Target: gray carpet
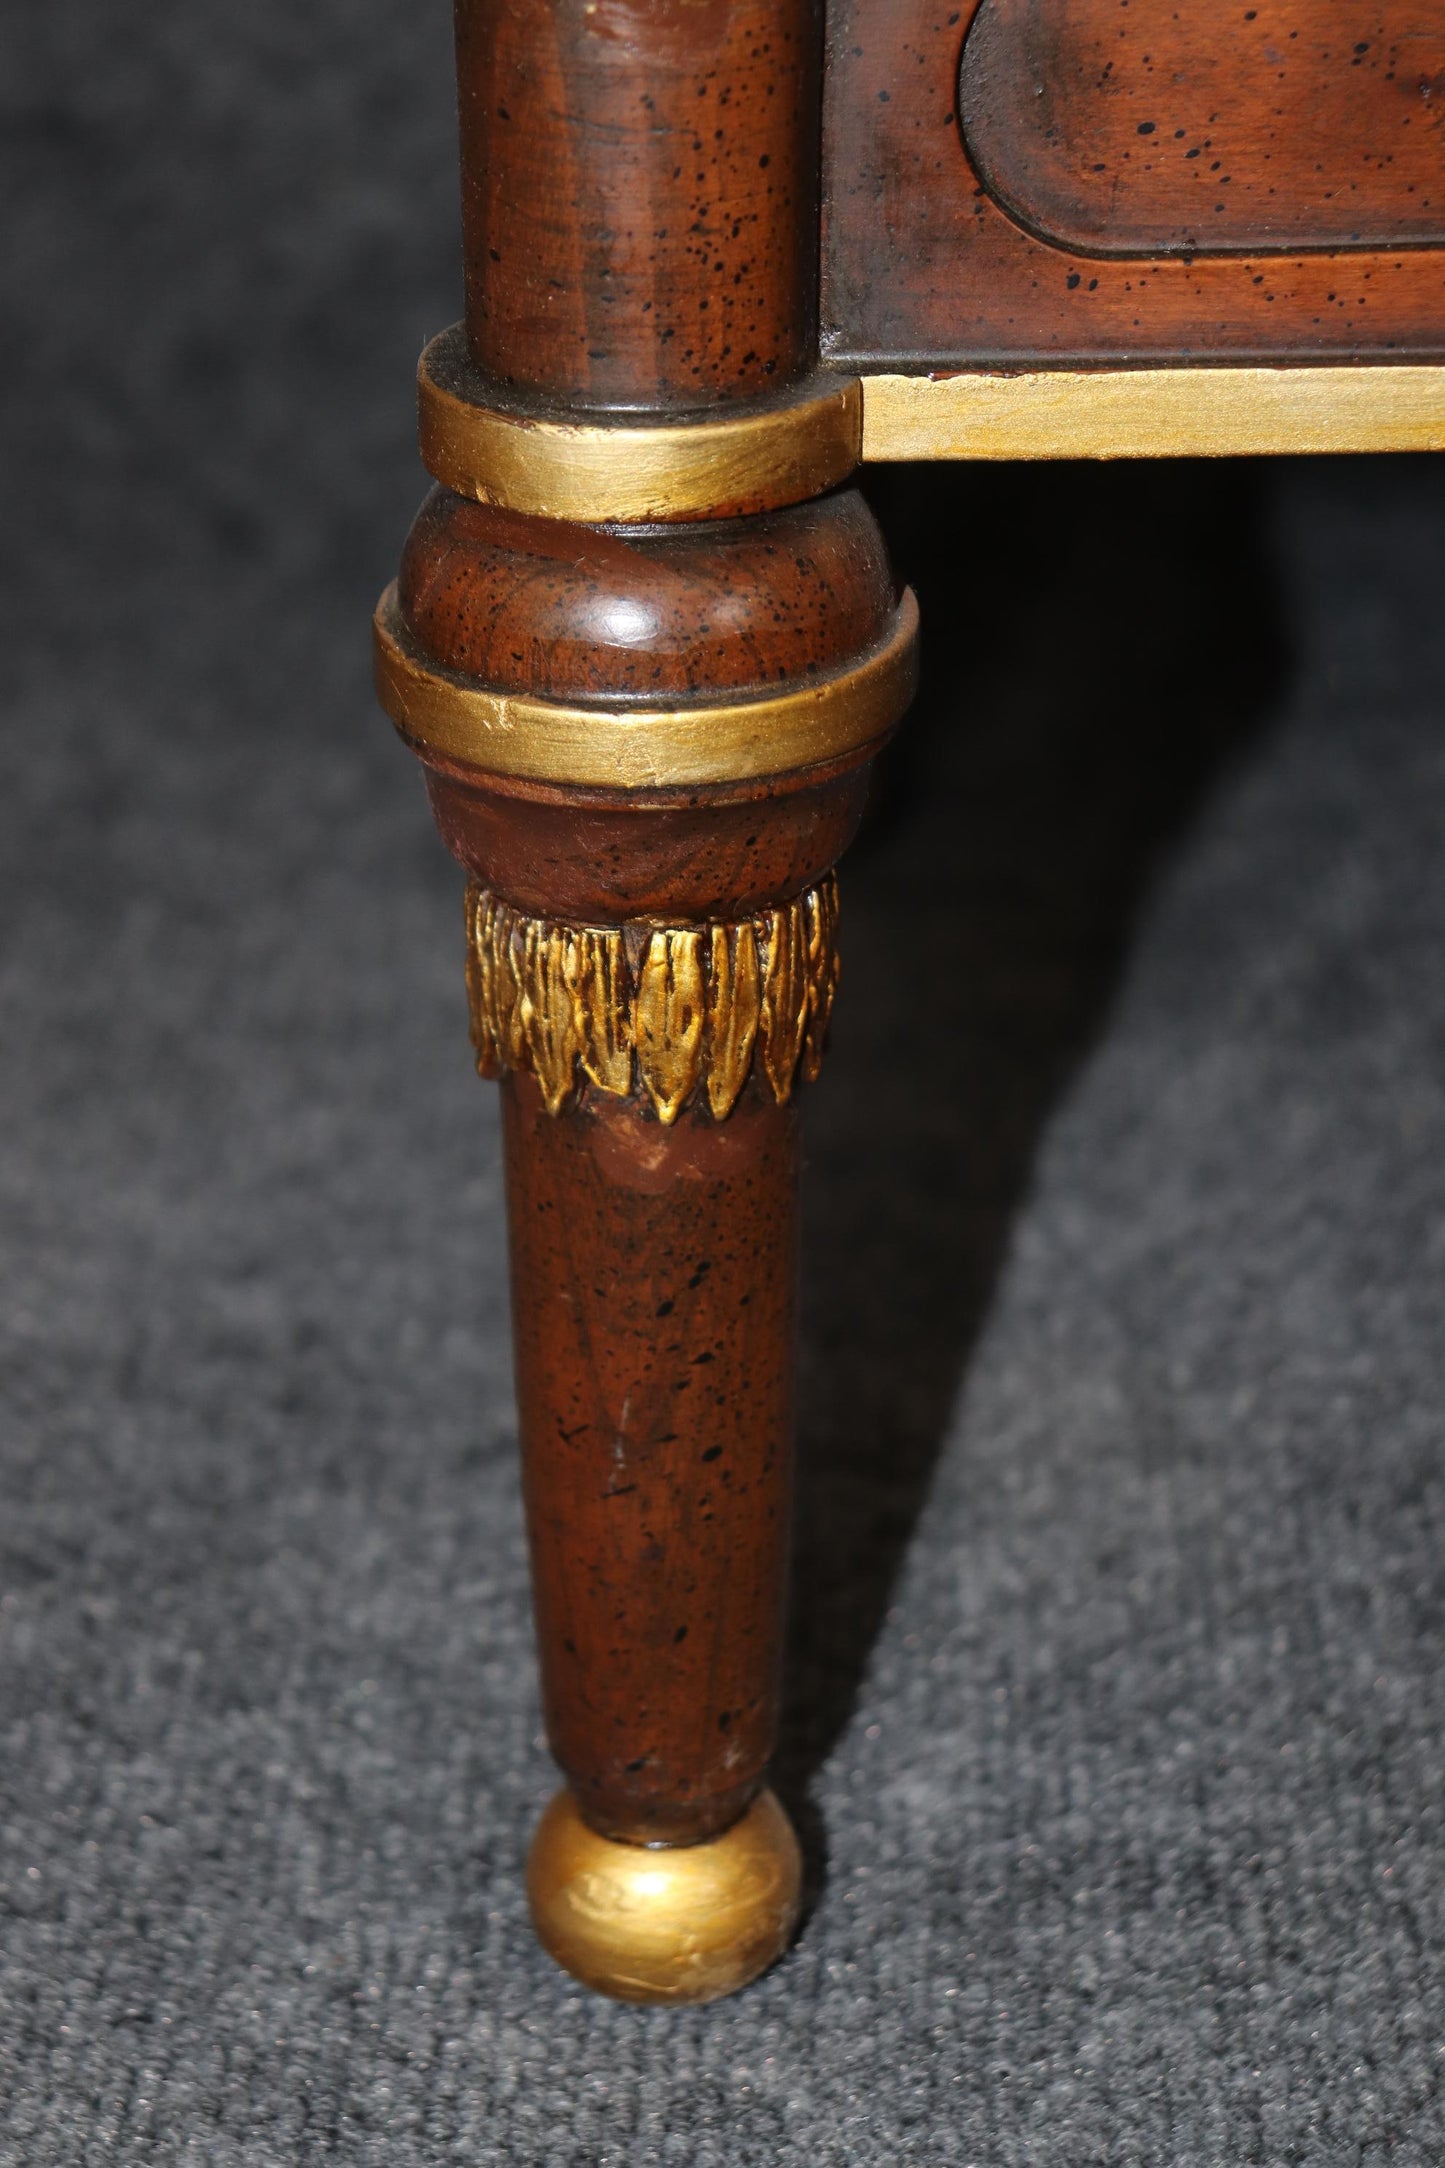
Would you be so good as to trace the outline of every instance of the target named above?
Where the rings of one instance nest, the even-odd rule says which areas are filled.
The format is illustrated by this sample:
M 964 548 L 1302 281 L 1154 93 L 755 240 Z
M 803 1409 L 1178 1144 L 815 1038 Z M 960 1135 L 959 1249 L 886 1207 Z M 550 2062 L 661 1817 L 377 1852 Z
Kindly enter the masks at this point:
M 619 2010 L 576 1991 L 533 1947 L 519 1888 L 528 1828 L 553 1779 L 539 1732 L 515 1468 L 492 1094 L 469 1074 L 460 984 L 459 881 L 434 842 L 416 776 L 369 701 L 364 626 L 417 496 L 407 380 L 419 339 L 457 314 L 447 23 L 396 0 L 115 9 L 65 0 L 6 24 L 0 985 L 0 2158 L 7 2164 L 767 2166 L 1430 2163 L 1443 2157 L 1441 1272 L 1445 1267 L 1445 469 L 1426 462 L 884 475 L 877 498 L 930 625 L 929 681 L 845 881 L 845 988 L 832 1058 L 812 1101 L 799 1587 L 782 1779 L 810 1853 L 810 1916 L 789 1959 L 736 2003 L 685 2015 Z

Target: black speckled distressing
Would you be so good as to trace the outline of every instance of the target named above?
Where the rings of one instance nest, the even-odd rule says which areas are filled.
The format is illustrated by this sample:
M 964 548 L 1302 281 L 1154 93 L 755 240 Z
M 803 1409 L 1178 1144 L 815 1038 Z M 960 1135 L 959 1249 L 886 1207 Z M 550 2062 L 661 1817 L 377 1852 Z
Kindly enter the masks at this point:
M 924 600 L 929 681 L 844 880 L 844 981 L 832 1055 L 808 1101 L 803 1483 L 784 1788 L 809 1851 L 810 1910 L 795 1952 L 735 2003 L 672 2015 L 598 2003 L 553 1970 L 525 1924 L 521 1864 L 553 1772 L 540 1740 L 511 1407 L 495 1093 L 470 1073 L 456 874 L 367 682 L 366 619 L 424 483 L 410 451 L 409 372 L 422 338 L 458 313 L 448 24 L 397 4 L 151 8 L 143 21 L 61 0 L 14 29 L 5 97 L 7 364 L 0 989 L 0 2147 L 3 2168 L 472 2168 L 799 2168 L 1432 2163 L 1441 2157 L 1442 1398 L 1445 1241 L 1445 466 L 1422 462 L 882 475 L 874 487 L 894 551 Z

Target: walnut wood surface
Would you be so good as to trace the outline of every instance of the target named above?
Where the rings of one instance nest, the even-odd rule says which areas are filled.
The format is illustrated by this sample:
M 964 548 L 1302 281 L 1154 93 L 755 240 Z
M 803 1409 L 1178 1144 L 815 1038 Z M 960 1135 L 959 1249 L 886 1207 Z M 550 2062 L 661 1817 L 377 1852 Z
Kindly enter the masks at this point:
M 549 1739 L 592 1826 L 627 1841 L 698 1841 L 735 1820 L 759 1786 L 775 1736 L 788 1514 L 796 1264 L 797 1115 L 754 1084 L 725 1123 L 688 1115 L 666 1129 L 636 1104 L 592 1092 L 579 1112 L 553 1119 L 530 1076 L 502 1080 L 516 1360 L 536 1609 Z
M 427 782 L 439 831 L 452 853 L 478 880 L 525 912 L 583 925 L 617 925 L 634 918 L 685 924 L 740 920 L 807 889 L 838 859 L 856 832 L 868 790 L 868 765 L 856 762 L 836 774 L 775 779 L 744 794 L 697 790 L 670 804 L 650 797 L 532 791 L 457 771 L 430 770 Z
M 1445 246 L 1445 15 L 1435 0 L 1265 0 L 1261 6 L 1184 10 L 1118 6 L 1118 0 L 982 0 L 963 50 L 958 105 L 967 153 L 996 203 L 1045 242 L 1090 254 L 1129 255 Z
M 832 900 L 781 910 L 819 883 L 857 825 L 872 746 L 793 773 L 631 790 L 509 780 L 473 764 L 422 749 L 440 833 L 487 893 L 473 959 L 488 1069 L 501 1065 L 520 1423 L 548 1735 L 586 1817 L 598 1832 L 636 1842 L 697 1843 L 738 1819 L 761 1784 L 776 1725 L 792 1428 L 798 1151 L 784 1052 L 811 1075 L 833 987 Z M 773 396 L 815 370 L 820 12 L 815 0 L 457 0 L 468 343 L 481 377 L 538 417 L 683 416 Z M 892 635 L 899 600 L 873 516 L 852 489 L 749 518 L 603 527 L 505 509 L 439 488 L 424 503 L 405 550 L 397 596 L 402 630 L 423 663 L 504 699 L 698 710 L 831 682 Z M 636 1063 L 570 1053 L 582 957 L 628 964 Z M 711 1067 L 706 1091 L 661 1090 L 658 1061 L 696 1036 L 674 960 L 698 956 L 706 934 Z M 759 959 L 756 926 L 766 928 L 767 1004 L 759 992 L 758 1057 L 718 1019 L 743 1018 L 742 957 Z M 521 1067 L 503 1047 L 501 993 L 533 1054 Z M 804 1054 L 765 1022 L 805 1020 Z M 614 1017 L 617 973 L 597 1014 Z
M 1250 166 L 1220 165 L 1242 198 L 1244 173 L 1264 174 L 1296 224 L 1319 211 L 1316 138 L 1272 119 L 1273 141 L 1248 123 L 1242 86 L 1228 114 L 1213 104 L 1201 123 L 1189 82 L 1171 80 L 1207 47 L 1260 35 L 1264 51 L 1327 45 L 1337 24 L 1350 42 L 1387 42 L 1391 25 L 1429 29 L 1421 68 L 1438 68 L 1439 11 L 1417 0 L 1364 9 L 1357 0 L 1270 0 L 1251 11 L 1106 5 L 1098 0 L 1015 0 L 1006 17 L 922 0 L 835 0 L 829 9 L 824 138 L 823 342 L 832 361 L 864 367 L 932 368 L 1059 364 L 1445 357 L 1445 249 L 1396 246 L 1279 254 L 1275 240 L 1252 253 L 1212 255 L 1183 248 L 1135 259 L 1102 254 L 1095 203 L 1088 251 L 1041 240 L 1018 220 L 1047 227 L 1052 205 L 1029 197 L 1041 170 L 1079 156 L 1064 102 L 1093 83 L 1091 111 L 1110 114 L 1098 158 L 1110 183 L 1109 231 L 1135 244 L 1168 175 L 1158 141 L 1193 149 L 1191 130 L 1229 125 Z M 978 69 L 965 52 L 977 16 L 991 68 L 1006 26 L 1026 49 L 1037 119 L 1007 148 L 1010 197 L 1018 194 L 1017 217 L 995 200 L 960 136 L 959 71 L 974 89 L 974 123 L 1002 161 L 1004 115 L 979 114 Z M 1356 109 L 1347 142 L 1389 157 L 1407 104 L 1413 130 L 1437 132 L 1438 76 L 1416 114 L 1403 84 L 1410 64 L 1403 40 L 1398 68 L 1355 66 L 1352 49 L 1332 60 Z M 1151 174 L 1138 156 L 1109 165 L 1130 97 L 1143 81 L 1157 86 L 1157 110 L 1139 111 L 1135 127 L 1153 121 Z M 1116 109 L 1087 74 L 1091 38 L 1112 36 L 1124 85 Z M 1000 107 L 1029 109 L 1029 87 L 998 88 Z M 1144 186 L 1135 211 L 1132 194 L 1136 166 Z
M 760 393 L 811 366 L 815 352 L 818 30 L 813 0 L 458 0 L 457 32 L 467 323 L 476 362 L 501 382 L 548 398 L 600 407 L 690 409 Z
M 404 551 L 398 594 L 409 630 L 436 661 L 496 686 L 570 700 L 624 694 L 642 699 L 760 689 L 833 670 L 884 636 L 897 598 L 877 522 L 856 489 L 743 521 L 682 524 L 653 530 L 605 530 L 494 509 L 437 488 L 426 501 Z

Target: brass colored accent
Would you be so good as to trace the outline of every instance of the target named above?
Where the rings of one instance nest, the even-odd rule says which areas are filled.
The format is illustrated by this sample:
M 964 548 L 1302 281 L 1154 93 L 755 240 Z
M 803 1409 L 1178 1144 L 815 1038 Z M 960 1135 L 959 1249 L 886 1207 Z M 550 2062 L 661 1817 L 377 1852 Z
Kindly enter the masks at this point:
M 735 1106 L 759 1050 L 762 1071 L 779 1105 L 789 1099 L 798 1073 L 816 1079 L 838 976 L 836 879 L 831 875 L 805 895 L 749 921 L 703 927 L 634 929 L 635 971 L 629 968 L 627 934 L 621 929 L 571 928 L 519 913 L 474 883 L 467 891 L 467 977 L 473 1042 L 481 1075 L 523 1067 L 536 1077 L 549 1112 L 557 1115 L 578 1086 L 577 1066 L 598 1090 L 628 1097 L 636 1083 L 668 1126 L 701 1086 L 713 1118 L 723 1121 Z
M 875 648 L 840 672 L 784 690 L 692 707 L 574 706 L 488 688 L 430 662 L 404 627 L 393 584 L 382 597 L 374 618 L 376 683 L 380 701 L 402 734 L 422 755 L 465 763 L 487 772 L 562 785 L 659 790 L 749 780 L 839 760 L 879 741 L 901 719 L 916 685 L 918 609 L 911 591 L 905 591 L 888 634 Z
M 1445 366 L 1383 363 L 1367 365 L 1254 367 L 1226 365 L 921 375 L 880 374 L 863 378 L 863 457 L 865 461 L 936 459 L 981 460 L 1209 456 L 1445 449 Z
M 627 2002 L 692 2005 L 718 1999 L 747 1985 L 785 1952 L 798 1921 L 801 1880 L 798 1840 L 772 1791 L 759 1793 L 741 1820 L 712 1840 L 685 1847 L 637 1847 L 603 1838 L 585 1824 L 571 1793 L 563 1789 L 545 1810 L 530 1850 L 527 1878 L 532 1917 L 540 1941 L 558 1963 L 591 1989 Z
M 621 1096 L 629 1092 L 631 1080 L 631 1051 L 625 958 L 621 933 L 614 930 L 583 929 L 566 937 L 564 970 L 580 1040 L 579 1057 L 589 1079 L 601 1089 Z
M 801 1054 L 807 1024 L 806 933 L 802 911 L 795 906 L 769 912 L 764 921 L 764 945 L 767 957 L 760 1021 L 764 1068 L 779 1103 L 785 1099 Z
M 671 421 L 625 413 L 585 418 L 541 415 L 513 405 L 476 369 L 467 352 L 464 327 L 458 325 L 433 340 L 423 352 L 418 371 L 420 449 L 423 461 L 435 479 L 462 495 L 519 512 L 582 523 L 680 521 L 755 513 L 802 501 L 836 485 L 855 469 L 860 456 L 861 398 L 856 378 L 814 378 L 785 397 L 736 412 Z
M 550 936 L 536 920 L 528 920 L 524 926 L 522 967 L 517 974 L 523 1039 L 549 1111 L 557 1113 L 571 1089 L 575 1063 L 582 1046 L 577 1014 L 565 977 L 566 942 Z
M 698 930 L 653 931 L 638 980 L 634 1006 L 634 1034 L 639 1071 L 661 1120 L 671 1125 L 696 1082 L 700 1071 L 705 1010 L 705 993 Z
M 807 970 L 810 992 L 802 1058 L 803 1074 L 808 1082 L 816 1081 L 821 1068 L 825 1041 L 838 981 L 837 917 L 838 903 L 836 879 L 810 891 L 803 899 L 807 949 Z
M 707 1084 L 709 1104 L 716 1119 L 722 1120 L 732 1109 L 749 1072 L 761 1008 L 757 934 L 751 921 L 735 926 L 714 925 L 711 929 L 712 1042 Z M 832 893 L 834 882 L 825 884 Z

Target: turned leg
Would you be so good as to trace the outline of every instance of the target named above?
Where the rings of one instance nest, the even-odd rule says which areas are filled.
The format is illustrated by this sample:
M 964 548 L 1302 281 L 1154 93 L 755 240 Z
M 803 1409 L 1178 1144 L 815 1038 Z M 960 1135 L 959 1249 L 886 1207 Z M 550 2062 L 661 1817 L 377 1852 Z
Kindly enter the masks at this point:
M 423 452 L 441 484 L 423 506 L 376 624 L 382 700 L 424 763 L 439 830 L 467 871 L 467 971 L 478 1068 L 501 1081 L 524 1480 L 548 1736 L 568 1783 L 540 1824 L 528 1877 L 535 1922 L 551 1953 L 592 1986 L 633 2000 L 703 2000 L 744 1984 L 784 1948 L 797 1912 L 798 1848 L 765 1782 L 777 1721 L 793 1416 L 799 1089 L 818 1069 L 837 977 L 835 861 L 857 825 L 870 761 L 912 690 L 914 611 L 895 591 L 874 520 L 844 480 L 856 457 L 856 388 L 810 377 L 813 21 L 807 0 L 607 14 L 576 0 L 461 1 L 458 14 L 468 255 L 468 323 L 429 348 L 421 370 Z

